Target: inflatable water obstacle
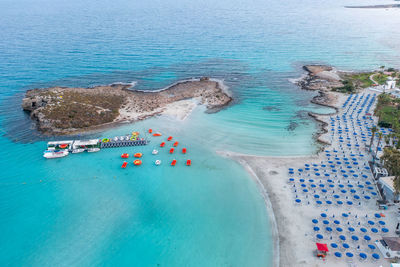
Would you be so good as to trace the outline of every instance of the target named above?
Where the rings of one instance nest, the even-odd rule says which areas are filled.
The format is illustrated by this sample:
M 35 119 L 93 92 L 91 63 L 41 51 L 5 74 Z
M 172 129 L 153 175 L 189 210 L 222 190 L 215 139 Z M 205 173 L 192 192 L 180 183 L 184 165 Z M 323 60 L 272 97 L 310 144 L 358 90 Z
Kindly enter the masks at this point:
M 182 151 L 183 154 L 186 154 L 187 153 L 187 149 L 185 148 L 183 148 Z
M 191 166 L 191 160 L 189 158 L 186 162 L 187 167 L 188 166 Z
M 174 137 L 170 136 L 167 138 L 167 141 L 171 141 L 173 138 Z
M 126 168 L 128 163 L 124 161 L 121 167 L 122 168 Z
M 138 166 L 142 164 L 142 161 L 137 159 L 138 160 L 134 160 L 133 163 L 134 165 Z
M 136 158 L 141 158 L 143 154 L 141 153 L 135 153 L 134 156 Z
M 179 143 L 179 142 L 176 141 L 173 145 L 175 147 L 177 147 Z
M 172 159 L 171 166 L 175 166 L 177 162 L 175 159 L 173 161 Z
M 165 146 L 165 142 L 162 142 L 160 145 L 160 147 L 164 147 Z
M 173 154 L 174 152 L 174 148 L 171 148 L 169 151 L 170 154 Z
M 149 129 L 148 132 L 149 133 L 151 134 L 153 131 L 152 129 Z
M 123 153 L 121 156 L 121 158 L 129 158 L 129 154 L 127 153 Z
M 162 134 L 160 133 L 154 133 L 153 136 L 155 137 L 162 136 Z

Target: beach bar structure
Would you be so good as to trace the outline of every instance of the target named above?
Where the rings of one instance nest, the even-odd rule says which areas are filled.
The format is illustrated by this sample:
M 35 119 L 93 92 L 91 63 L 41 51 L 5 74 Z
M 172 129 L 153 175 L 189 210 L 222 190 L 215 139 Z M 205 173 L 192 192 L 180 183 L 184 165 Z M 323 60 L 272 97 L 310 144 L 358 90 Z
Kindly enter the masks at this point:
M 56 141 L 48 142 L 46 151 L 44 151 L 44 158 L 57 158 L 66 156 L 70 153 L 74 153 L 91 152 L 96 152 L 103 148 L 114 148 L 123 147 L 142 146 L 147 145 L 149 141 L 144 138 L 138 138 L 138 133 L 133 131 L 132 135 L 121 136 L 119 137 L 99 139 L 81 140 Z

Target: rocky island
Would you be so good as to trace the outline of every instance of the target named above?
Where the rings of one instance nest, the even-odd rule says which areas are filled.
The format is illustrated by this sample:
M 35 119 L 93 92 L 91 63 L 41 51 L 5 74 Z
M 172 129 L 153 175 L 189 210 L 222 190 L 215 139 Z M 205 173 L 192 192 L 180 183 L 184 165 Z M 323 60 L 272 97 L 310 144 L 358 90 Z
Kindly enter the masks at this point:
M 22 109 L 30 113 L 31 118 L 36 121 L 38 130 L 46 135 L 61 135 L 87 131 L 113 123 L 138 121 L 162 113 L 176 114 L 186 109 L 190 111 L 197 104 L 205 105 L 208 110 L 217 111 L 232 101 L 231 97 L 220 82 L 204 77 L 203 78 L 179 82 L 165 89 L 156 91 L 140 91 L 132 89 L 131 85 L 117 84 L 87 88 L 53 87 L 49 88 L 40 88 L 27 91 L 22 101 Z

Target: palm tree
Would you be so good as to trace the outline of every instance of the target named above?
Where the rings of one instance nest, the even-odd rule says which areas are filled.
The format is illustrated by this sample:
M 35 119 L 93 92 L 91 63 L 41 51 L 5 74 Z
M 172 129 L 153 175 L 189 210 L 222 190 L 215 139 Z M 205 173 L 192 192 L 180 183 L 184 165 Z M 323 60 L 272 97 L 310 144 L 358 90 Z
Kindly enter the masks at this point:
M 378 127 L 374 126 L 371 128 L 372 135 L 370 143 L 370 147 L 369 151 L 371 152 L 372 148 L 372 146 L 374 139 L 376 131 L 377 133 L 377 128 Z
M 392 147 L 388 147 L 384 149 L 384 153 L 382 157 L 380 158 L 383 160 L 384 166 L 389 172 L 391 175 L 395 176 L 394 181 L 395 194 L 398 195 L 400 191 L 400 151 Z
M 383 134 L 380 132 L 378 134 L 379 139 L 378 137 L 378 142 L 377 144 L 375 153 L 374 157 L 374 161 L 375 163 L 375 159 L 377 156 L 378 149 L 382 139 Z
M 389 146 L 390 144 L 390 134 L 384 136 L 385 146 Z

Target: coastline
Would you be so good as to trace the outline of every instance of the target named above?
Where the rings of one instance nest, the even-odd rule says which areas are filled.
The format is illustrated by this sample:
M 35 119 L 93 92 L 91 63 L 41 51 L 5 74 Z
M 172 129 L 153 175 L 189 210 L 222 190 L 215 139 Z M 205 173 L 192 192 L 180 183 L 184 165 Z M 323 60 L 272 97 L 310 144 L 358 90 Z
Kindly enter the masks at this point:
M 217 112 L 232 103 L 233 98 L 227 87 L 222 80 L 203 77 L 178 81 L 164 88 L 155 90 L 139 90 L 134 88 L 135 83 L 126 84 L 116 83 L 104 86 L 96 86 L 88 88 L 78 88 L 56 87 L 35 89 L 27 91 L 22 104 L 23 110 L 29 112 L 31 119 L 36 120 L 36 128 L 44 135 L 71 135 L 89 133 L 119 125 L 143 120 L 154 116 L 165 115 L 173 117 L 179 120 L 185 120 L 198 105 L 205 105 L 208 113 Z
M 327 88 L 317 88 L 318 94 L 311 101 L 312 103 L 332 108 L 336 111 L 334 113 L 325 114 L 309 113 L 310 117 L 320 124 L 319 129 L 316 133 L 315 140 L 323 144 L 323 148 L 315 154 L 300 156 L 265 156 L 249 155 L 225 151 L 216 151 L 220 155 L 232 159 L 242 166 L 256 182 L 264 199 L 271 226 L 271 233 L 273 237 L 273 266 L 300 266 L 304 267 L 313 266 L 348 266 L 347 261 L 339 261 L 330 258 L 329 262 L 317 258 L 313 252 L 315 251 L 315 240 L 312 239 L 312 232 L 307 229 L 312 219 L 319 215 L 314 206 L 310 205 L 299 208 L 294 204 L 293 194 L 289 188 L 287 172 L 289 168 L 301 168 L 306 164 L 319 164 L 325 159 L 321 150 L 334 148 L 338 144 L 338 140 L 329 140 L 329 117 L 341 113 L 341 107 L 348 95 L 341 93 L 329 91 Z M 308 78 L 312 75 L 309 71 L 308 75 L 303 75 L 300 79 L 294 80 L 296 84 Z M 367 210 L 371 210 L 376 209 L 375 203 L 370 203 Z M 358 93 L 374 93 L 367 89 L 363 89 Z M 366 262 L 362 266 L 376 266 L 374 263 Z M 340 208 L 332 208 L 338 212 L 345 212 Z M 302 84 L 299 89 L 307 90 Z

